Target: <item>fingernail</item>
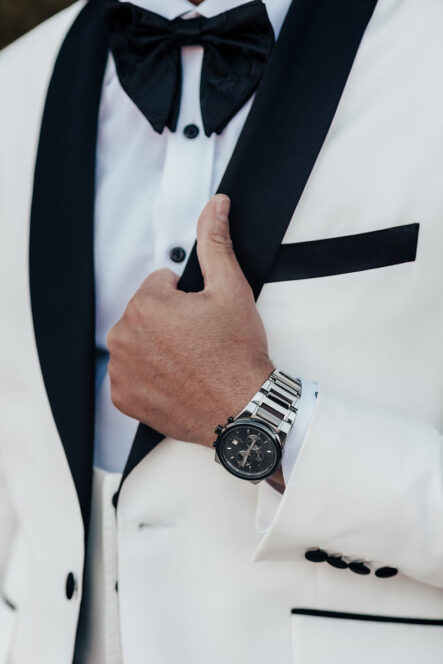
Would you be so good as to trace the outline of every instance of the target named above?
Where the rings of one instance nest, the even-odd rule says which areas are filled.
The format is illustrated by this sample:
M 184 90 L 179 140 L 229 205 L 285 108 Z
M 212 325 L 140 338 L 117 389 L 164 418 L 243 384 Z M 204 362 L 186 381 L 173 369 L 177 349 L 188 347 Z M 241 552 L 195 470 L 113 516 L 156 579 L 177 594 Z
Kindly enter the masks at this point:
M 221 197 L 216 199 L 216 216 L 218 220 L 222 221 L 227 223 L 229 221 L 228 217 L 230 206 L 230 202 L 229 198 L 225 197 Z

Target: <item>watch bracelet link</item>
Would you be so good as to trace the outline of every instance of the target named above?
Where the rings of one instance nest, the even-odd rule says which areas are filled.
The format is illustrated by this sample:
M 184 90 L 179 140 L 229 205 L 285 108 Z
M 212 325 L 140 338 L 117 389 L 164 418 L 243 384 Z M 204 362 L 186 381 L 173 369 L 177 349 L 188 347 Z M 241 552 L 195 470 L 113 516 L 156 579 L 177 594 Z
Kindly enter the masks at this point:
M 262 421 L 274 428 L 279 435 L 283 447 L 287 436 L 296 419 L 302 392 L 302 384 L 299 378 L 294 379 L 279 370 L 274 370 L 249 403 L 235 419 L 242 417 L 248 417 Z

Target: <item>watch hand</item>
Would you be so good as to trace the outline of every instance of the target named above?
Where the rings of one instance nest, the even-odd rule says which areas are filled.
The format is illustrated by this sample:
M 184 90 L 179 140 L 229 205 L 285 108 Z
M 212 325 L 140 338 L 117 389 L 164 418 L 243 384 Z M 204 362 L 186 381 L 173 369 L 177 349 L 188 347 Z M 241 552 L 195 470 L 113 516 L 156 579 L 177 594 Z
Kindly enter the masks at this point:
M 241 466 L 239 467 L 244 467 L 251 453 L 252 448 L 255 444 L 256 441 L 254 441 L 249 447 L 246 452 L 246 454 L 244 457 L 243 463 L 239 465 Z

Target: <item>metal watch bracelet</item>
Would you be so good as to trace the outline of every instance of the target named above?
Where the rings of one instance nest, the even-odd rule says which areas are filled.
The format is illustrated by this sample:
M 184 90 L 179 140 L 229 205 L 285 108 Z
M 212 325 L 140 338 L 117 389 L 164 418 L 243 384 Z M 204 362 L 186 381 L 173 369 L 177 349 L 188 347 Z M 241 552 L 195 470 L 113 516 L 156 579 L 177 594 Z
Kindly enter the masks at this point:
M 299 406 L 302 390 L 302 384 L 300 378 L 294 379 L 279 370 L 274 370 L 242 412 L 235 418 L 236 420 L 245 417 L 259 420 L 271 426 L 278 433 L 282 447 L 291 428 L 295 421 Z

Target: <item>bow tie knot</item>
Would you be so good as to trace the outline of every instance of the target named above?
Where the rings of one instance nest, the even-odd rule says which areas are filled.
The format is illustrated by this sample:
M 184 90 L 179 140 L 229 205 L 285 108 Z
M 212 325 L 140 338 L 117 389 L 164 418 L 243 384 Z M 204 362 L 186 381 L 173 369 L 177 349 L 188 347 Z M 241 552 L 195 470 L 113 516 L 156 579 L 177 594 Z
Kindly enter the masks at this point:
M 274 43 L 274 34 L 262 0 L 255 0 L 210 18 L 199 16 L 187 19 L 179 17 L 170 21 L 159 15 L 126 2 L 107 0 L 105 10 L 105 17 L 110 45 L 121 85 L 153 127 L 159 134 L 166 127 L 175 132 L 179 113 L 181 89 L 181 47 L 199 45 L 204 48 L 200 85 L 200 105 L 204 129 L 207 136 L 214 132 L 220 134 L 230 120 L 255 91 L 261 79 Z
M 171 23 L 172 25 L 173 34 L 177 44 L 181 47 L 186 46 L 203 45 L 205 40 L 202 31 L 202 17 L 198 17 L 187 19 L 179 18 L 174 19 Z

